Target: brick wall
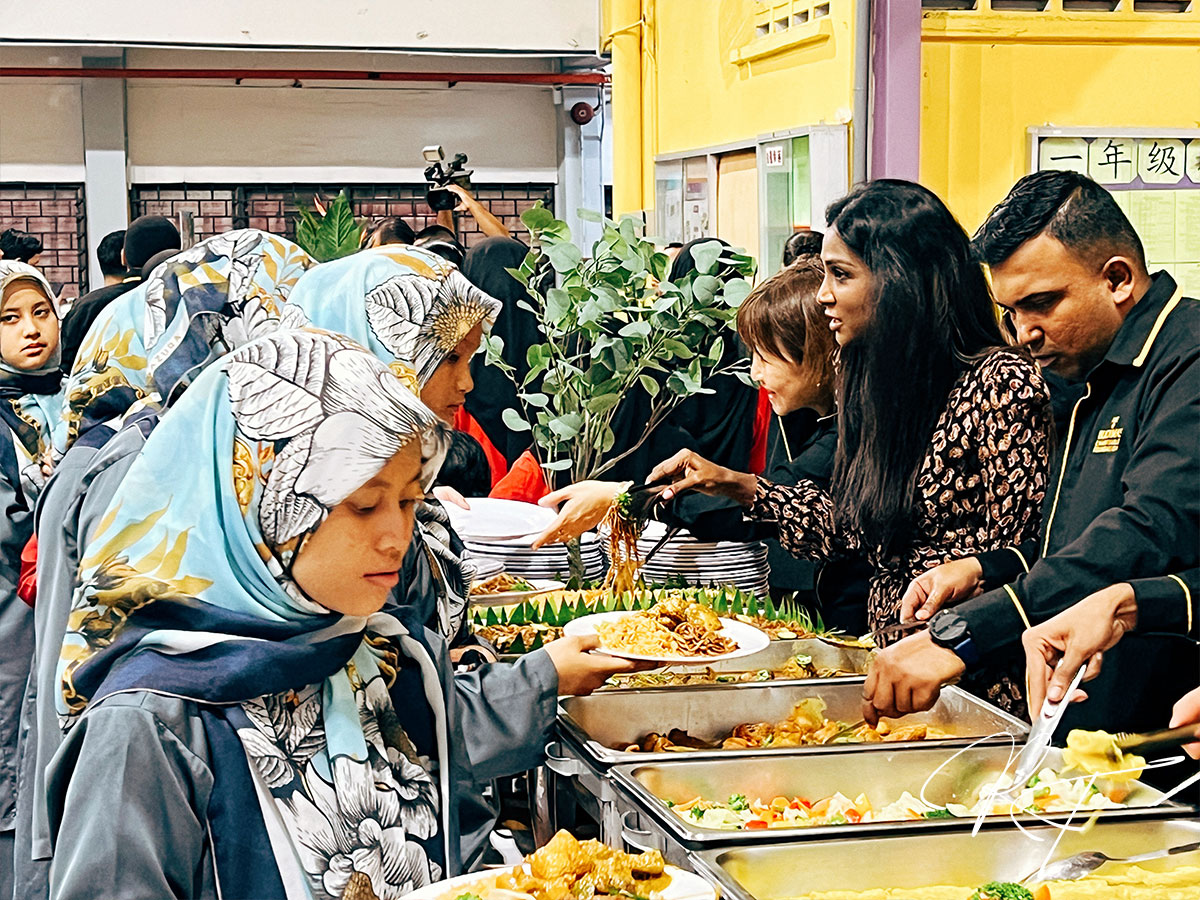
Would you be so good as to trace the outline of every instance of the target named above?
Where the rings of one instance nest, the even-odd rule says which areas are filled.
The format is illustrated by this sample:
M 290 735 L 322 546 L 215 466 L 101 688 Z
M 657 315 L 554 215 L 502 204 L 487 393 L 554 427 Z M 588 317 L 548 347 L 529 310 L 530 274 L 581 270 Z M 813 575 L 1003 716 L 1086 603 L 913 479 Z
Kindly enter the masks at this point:
M 0 183 L 0 232 L 11 227 L 39 236 L 44 248 L 37 266 L 63 298 L 76 298 L 87 291 L 86 219 L 84 212 L 83 185 L 66 185 L 23 183 Z
M 177 212 L 190 211 L 193 215 L 197 241 L 236 227 L 253 227 L 290 237 L 294 236 L 297 201 L 312 208 L 313 195 L 319 193 L 327 202 L 336 196 L 342 187 L 333 185 L 276 185 L 242 186 L 220 185 L 134 185 L 131 190 L 132 216 L 153 214 L 173 217 Z M 400 215 L 417 231 L 436 221 L 436 215 L 425 202 L 426 185 L 355 185 L 347 188 L 355 214 L 371 220 Z M 540 199 L 553 209 L 553 186 L 545 184 L 521 185 L 478 185 L 475 190 L 476 196 L 519 237 L 525 233 L 518 216 Z M 472 217 L 460 215 L 458 225 L 460 238 L 468 247 L 483 237 Z

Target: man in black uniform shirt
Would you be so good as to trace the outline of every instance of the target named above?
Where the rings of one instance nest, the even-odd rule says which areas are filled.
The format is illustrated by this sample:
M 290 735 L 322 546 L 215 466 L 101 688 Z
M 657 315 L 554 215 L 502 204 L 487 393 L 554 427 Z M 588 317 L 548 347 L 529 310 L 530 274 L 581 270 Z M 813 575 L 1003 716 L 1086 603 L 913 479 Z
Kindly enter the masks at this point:
M 945 564 L 918 579 L 909 591 L 921 594 L 930 629 L 902 640 L 879 654 L 864 690 L 864 714 L 869 720 L 930 707 L 942 685 L 982 659 L 1019 655 L 1022 632 L 1104 587 L 1139 579 L 1157 579 L 1187 571 L 1200 561 L 1200 303 L 1183 295 L 1167 272 L 1148 273 L 1140 239 L 1109 193 L 1086 177 L 1070 172 L 1041 172 L 1023 178 L 984 223 L 973 242 L 991 269 L 995 294 L 1016 337 L 1046 369 L 1082 386 L 1053 462 L 1038 544 Z M 1197 651 L 1191 643 L 1148 633 L 1171 631 L 1188 618 L 1194 599 L 1180 579 L 1177 591 L 1160 592 L 1139 605 L 1137 630 L 1108 653 L 1100 677 L 1089 685 L 1090 702 L 1074 705 L 1064 726 L 1134 731 L 1166 725 L 1172 701 L 1197 684 Z M 929 618 L 934 607 L 955 603 Z

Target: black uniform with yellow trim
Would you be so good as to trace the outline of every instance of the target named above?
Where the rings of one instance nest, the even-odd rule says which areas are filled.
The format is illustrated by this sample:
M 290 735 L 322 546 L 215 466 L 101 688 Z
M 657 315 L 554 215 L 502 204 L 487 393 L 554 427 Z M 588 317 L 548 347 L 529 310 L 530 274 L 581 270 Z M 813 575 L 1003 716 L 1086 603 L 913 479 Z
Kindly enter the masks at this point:
M 973 642 L 985 658 L 1018 654 L 1021 631 L 1058 613 L 1093 592 L 1116 583 L 1147 579 L 1139 601 L 1139 629 L 1107 654 L 1101 676 L 1087 687 L 1091 700 L 1070 710 L 1066 727 L 1102 727 L 1111 731 L 1165 726 L 1172 702 L 1200 681 L 1200 665 L 1194 643 L 1143 634 L 1148 631 L 1195 632 L 1194 596 L 1180 575 L 1200 564 L 1200 302 L 1183 296 L 1167 272 L 1154 274 L 1151 287 L 1128 314 L 1103 360 L 1091 371 L 1061 441 L 1045 503 L 1038 558 L 1028 559 L 1028 547 L 1008 555 L 1020 575 L 955 608 L 968 622 Z

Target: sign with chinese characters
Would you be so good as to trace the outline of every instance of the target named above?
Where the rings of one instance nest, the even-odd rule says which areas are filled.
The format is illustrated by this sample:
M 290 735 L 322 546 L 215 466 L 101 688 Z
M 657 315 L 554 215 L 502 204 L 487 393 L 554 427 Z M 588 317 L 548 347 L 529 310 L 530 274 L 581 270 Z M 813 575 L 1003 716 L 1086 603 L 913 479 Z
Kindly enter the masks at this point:
M 769 144 L 764 146 L 764 161 L 766 167 L 776 168 L 784 166 L 784 148 L 782 144 Z
M 1179 138 L 1155 137 L 1152 132 L 1144 136 L 1117 135 L 1093 137 L 1062 135 L 1040 137 L 1037 146 L 1037 169 L 1065 169 L 1085 174 L 1107 187 L 1140 236 L 1151 271 L 1166 270 L 1189 296 L 1200 296 L 1200 136 Z M 1095 452 L 1108 452 L 1114 436 L 1101 433 L 1097 439 Z

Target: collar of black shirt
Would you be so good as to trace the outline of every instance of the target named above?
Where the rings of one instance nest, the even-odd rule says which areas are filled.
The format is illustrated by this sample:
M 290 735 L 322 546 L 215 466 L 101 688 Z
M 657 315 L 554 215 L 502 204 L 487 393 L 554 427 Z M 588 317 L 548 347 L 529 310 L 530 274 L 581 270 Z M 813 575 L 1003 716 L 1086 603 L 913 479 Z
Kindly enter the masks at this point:
M 1176 283 L 1166 271 L 1160 271 L 1152 275 L 1152 285 L 1129 313 L 1118 331 L 1101 364 L 1110 364 L 1120 366 L 1141 366 L 1160 329 L 1162 321 L 1170 311 L 1177 288 Z

